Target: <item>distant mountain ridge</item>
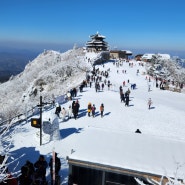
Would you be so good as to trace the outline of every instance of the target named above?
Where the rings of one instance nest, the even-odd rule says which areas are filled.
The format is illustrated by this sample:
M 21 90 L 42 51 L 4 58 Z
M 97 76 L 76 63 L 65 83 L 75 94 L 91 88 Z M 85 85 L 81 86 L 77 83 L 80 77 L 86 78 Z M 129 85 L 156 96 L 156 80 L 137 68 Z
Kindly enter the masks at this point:
M 22 72 L 27 64 L 31 61 L 35 59 L 40 53 L 41 52 L 36 51 L 20 49 L 2 49 L 0 46 L 0 83 L 7 82 L 12 75 L 14 76 Z M 185 68 L 185 59 L 183 59 L 177 58 L 176 61 L 181 67 Z
M 35 58 L 38 54 L 39 53 L 31 51 L 25 50 L 20 50 L 16 51 L 0 51 L 0 81 L 1 83 L 7 81 L 12 75 L 16 75 L 23 71 L 27 63 Z

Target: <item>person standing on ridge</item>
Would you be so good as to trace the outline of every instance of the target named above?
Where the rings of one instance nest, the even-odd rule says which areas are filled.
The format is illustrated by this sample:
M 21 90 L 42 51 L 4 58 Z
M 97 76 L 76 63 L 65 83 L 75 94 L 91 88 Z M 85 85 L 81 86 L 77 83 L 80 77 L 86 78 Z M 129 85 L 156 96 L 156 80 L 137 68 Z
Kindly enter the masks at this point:
M 150 97 L 148 100 L 148 109 L 150 110 L 152 103 L 152 101 Z
M 100 112 L 102 118 L 103 116 L 104 108 L 104 104 L 102 103 L 100 106 Z

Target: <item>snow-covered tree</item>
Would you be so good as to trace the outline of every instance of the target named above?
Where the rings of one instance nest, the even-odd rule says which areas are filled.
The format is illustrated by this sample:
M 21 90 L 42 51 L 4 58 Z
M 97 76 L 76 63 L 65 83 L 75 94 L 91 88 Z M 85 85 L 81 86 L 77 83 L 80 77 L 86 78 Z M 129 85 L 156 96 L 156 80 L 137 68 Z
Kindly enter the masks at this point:
M 185 164 L 181 164 L 183 165 L 177 163 L 177 165 L 176 169 L 174 173 L 174 177 L 173 178 L 171 177 L 165 176 L 164 178 L 163 175 L 160 179 L 160 181 L 157 181 L 153 179 L 149 179 L 148 177 L 147 182 L 143 182 L 141 179 L 137 178 L 134 179 L 138 182 L 139 185 L 149 185 L 147 184 L 154 185 L 184 185 L 185 183 L 185 175 L 179 175 L 179 169 Z
M 11 124 L 5 124 L 7 125 L 0 126 L 0 183 L 8 179 L 9 179 L 10 172 L 12 176 L 17 177 L 19 174 L 21 172 L 16 169 L 18 165 L 19 161 L 22 156 L 16 159 L 11 155 L 10 150 L 12 146 L 12 140 L 15 133 L 15 130 L 12 130 Z M 14 164 L 15 167 L 14 167 L 13 171 L 9 171 L 8 168 L 10 164 Z
M 13 77 L 8 81 L 0 85 L 0 103 L 2 106 L 0 110 L 0 117 L 2 121 L 7 120 L 11 122 L 11 118 L 18 114 L 24 114 L 26 106 L 28 111 L 29 110 L 36 106 L 39 101 L 40 93 L 42 93 L 43 98 L 51 99 L 52 94 L 56 97 L 65 93 L 72 88 L 78 86 L 85 78 L 86 72 L 90 64 L 84 60 L 85 54 L 83 48 L 76 48 L 63 53 L 51 50 L 46 50 L 35 58 L 35 59 L 27 64 L 23 72 Z M 73 83 L 74 79 L 79 79 L 79 84 Z M 42 88 L 42 91 L 39 89 Z
M 155 76 L 155 74 L 154 72 L 158 71 L 158 77 L 160 77 L 160 72 L 163 72 L 163 75 L 161 77 L 166 80 L 170 80 L 169 79 L 174 81 L 177 82 L 178 85 L 182 83 L 185 83 L 185 69 L 183 68 L 176 62 L 172 59 L 163 59 L 158 55 L 153 55 L 151 61 L 151 62 L 146 64 L 146 69 L 149 75 L 154 76 Z

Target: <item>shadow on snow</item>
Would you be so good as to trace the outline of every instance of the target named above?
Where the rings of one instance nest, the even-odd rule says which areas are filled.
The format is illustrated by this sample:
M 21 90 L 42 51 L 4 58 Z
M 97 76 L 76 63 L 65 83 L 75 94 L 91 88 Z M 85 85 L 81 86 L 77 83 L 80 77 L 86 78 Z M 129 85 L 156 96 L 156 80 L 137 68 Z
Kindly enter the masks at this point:
M 75 133 L 79 133 L 84 129 L 82 128 L 77 128 L 79 129 L 73 128 L 68 128 L 60 130 L 60 135 L 62 139 L 63 139 L 69 136 L 70 135 L 74 134 Z

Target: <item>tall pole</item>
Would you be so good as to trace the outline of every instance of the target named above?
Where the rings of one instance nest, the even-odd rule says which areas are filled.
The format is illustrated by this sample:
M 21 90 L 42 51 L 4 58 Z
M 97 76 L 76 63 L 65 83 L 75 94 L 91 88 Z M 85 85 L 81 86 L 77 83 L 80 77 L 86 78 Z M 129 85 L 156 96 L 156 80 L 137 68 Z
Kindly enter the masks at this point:
M 53 161 L 52 168 L 52 179 L 51 182 L 52 180 L 52 185 L 55 185 L 56 176 L 55 175 L 55 161 L 56 163 L 55 158 L 55 152 L 53 147 L 53 157 L 52 155 L 53 160 L 52 163 Z
M 40 147 L 42 144 L 42 96 L 40 96 Z

